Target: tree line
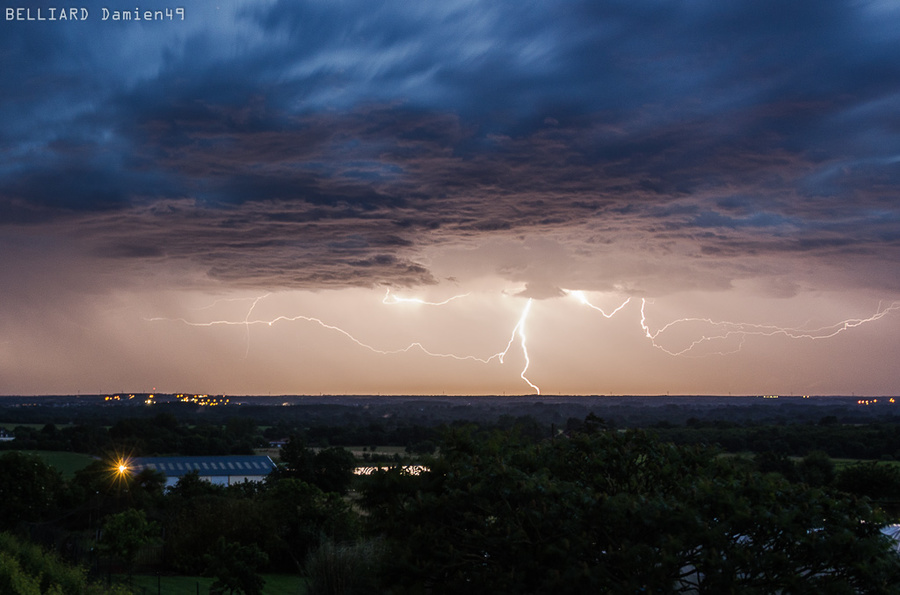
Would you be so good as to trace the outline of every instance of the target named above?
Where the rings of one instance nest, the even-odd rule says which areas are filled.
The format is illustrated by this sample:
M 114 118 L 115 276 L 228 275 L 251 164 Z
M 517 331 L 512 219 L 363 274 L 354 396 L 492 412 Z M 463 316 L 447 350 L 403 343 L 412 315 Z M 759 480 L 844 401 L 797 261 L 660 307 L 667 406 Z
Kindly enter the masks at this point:
M 482 437 L 466 431 L 454 432 L 444 441 L 431 473 L 411 477 L 396 469 L 375 475 L 361 493 L 372 531 L 384 537 L 390 551 L 383 571 L 396 593 L 468 593 L 474 584 L 485 593 L 895 593 L 900 560 L 879 530 L 886 517 L 867 501 L 825 486 L 815 486 L 758 469 L 752 460 L 719 456 L 711 449 L 665 443 L 646 433 L 590 430 L 535 444 L 506 433 Z
M 593 415 L 551 435 L 538 435 L 528 420 L 504 428 L 454 424 L 440 432 L 435 453 L 424 458 L 427 470 L 415 476 L 399 465 L 362 478 L 353 474 L 354 457 L 341 447 L 310 449 L 303 436 L 294 435 L 281 450 L 282 465 L 263 482 L 217 487 L 190 473 L 166 491 L 162 475 L 149 469 L 125 478 L 110 471 L 111 461 L 99 461 L 66 480 L 36 458 L 12 451 L 0 457 L 0 529 L 43 543 L 92 570 L 94 577 L 141 568 L 215 577 L 219 592 L 264 594 L 263 571 L 301 576 L 310 593 L 628 593 L 893 593 L 900 577 L 900 558 L 880 530 L 891 518 L 889 507 L 860 488 L 890 494 L 900 476 L 885 462 L 839 468 L 821 451 L 796 460 L 771 450 L 750 457 L 723 456 L 722 450 L 699 444 L 677 444 L 645 431 L 617 431 Z

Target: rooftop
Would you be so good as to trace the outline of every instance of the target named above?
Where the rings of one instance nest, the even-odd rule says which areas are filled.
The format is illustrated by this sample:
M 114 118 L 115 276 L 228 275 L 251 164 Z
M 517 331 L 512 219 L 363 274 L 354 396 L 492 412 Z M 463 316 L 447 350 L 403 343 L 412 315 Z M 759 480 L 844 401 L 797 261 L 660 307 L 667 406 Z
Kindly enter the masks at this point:
M 264 475 L 268 474 L 276 466 L 269 456 L 261 455 L 230 455 L 228 456 L 184 456 L 162 457 L 139 457 L 131 459 L 129 467 L 137 472 L 147 468 L 158 470 L 170 477 L 179 477 L 196 470 L 202 476 Z

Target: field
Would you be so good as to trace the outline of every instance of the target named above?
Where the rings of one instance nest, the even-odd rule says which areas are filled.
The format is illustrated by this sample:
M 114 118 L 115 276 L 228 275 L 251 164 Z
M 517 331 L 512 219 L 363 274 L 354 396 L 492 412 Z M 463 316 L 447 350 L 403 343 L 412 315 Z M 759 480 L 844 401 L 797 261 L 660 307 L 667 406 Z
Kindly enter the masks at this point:
M 44 460 L 49 466 L 59 471 L 64 479 L 69 479 L 73 478 L 76 472 L 86 467 L 96 459 L 86 454 L 58 451 L 19 451 L 25 454 L 37 456 Z

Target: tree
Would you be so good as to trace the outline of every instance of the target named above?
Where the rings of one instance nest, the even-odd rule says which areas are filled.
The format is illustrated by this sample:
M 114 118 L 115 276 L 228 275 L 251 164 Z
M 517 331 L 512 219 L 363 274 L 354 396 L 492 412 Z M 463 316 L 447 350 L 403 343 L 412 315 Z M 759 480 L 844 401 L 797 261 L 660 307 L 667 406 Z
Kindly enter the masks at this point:
M 792 480 L 797 479 L 797 464 L 784 453 L 771 450 L 766 450 L 755 454 L 754 459 L 758 469 L 762 473 L 778 473 L 787 479 Z
M 378 573 L 384 555 L 382 543 L 371 540 L 342 544 L 338 544 L 326 539 L 308 556 L 303 570 L 307 580 L 307 595 L 366 595 L 379 592 L 377 581 Z
M 305 441 L 296 435 L 291 435 L 288 441 L 279 451 L 279 458 L 283 465 L 268 475 L 273 479 L 290 478 L 296 478 L 310 483 L 314 474 L 314 453 L 306 447 Z
M 872 462 L 851 465 L 842 469 L 837 477 L 836 486 L 843 491 L 850 493 L 869 497 L 875 500 L 894 500 L 900 496 L 900 469 L 895 465 L 888 463 L 881 463 Z
M 55 555 L 44 551 L 37 545 L 20 540 L 8 533 L 0 533 L 0 593 L 11 595 L 132 595 L 131 590 L 115 585 L 100 585 L 89 582 L 85 568 L 68 564 Z
M 708 450 L 664 444 L 641 432 L 610 432 L 594 429 L 592 434 L 577 433 L 568 438 L 528 445 L 502 434 L 483 440 L 463 431 L 446 437 L 429 473 L 404 478 L 396 472 L 377 474 L 361 488 L 372 529 L 385 535 L 390 546 L 385 583 L 414 592 L 428 588 L 441 593 L 469 593 L 475 584 L 484 592 L 546 593 L 725 592 L 781 593 L 846 592 L 889 593 L 900 576 L 900 562 L 879 532 L 880 518 L 862 502 L 738 466 Z M 392 496 L 384 488 L 392 482 L 397 490 Z
M 204 556 L 207 567 L 207 574 L 216 578 L 210 589 L 210 593 L 225 594 L 261 595 L 265 580 L 258 574 L 258 569 L 268 562 L 268 557 L 255 544 L 245 545 L 219 537 L 212 547 L 210 552 Z
M 817 487 L 830 486 L 834 481 L 836 476 L 834 463 L 823 451 L 813 451 L 803 458 L 798 467 L 798 472 L 801 480 L 811 486 Z
M 273 525 L 277 521 L 259 501 L 223 490 L 219 493 L 199 495 L 189 499 L 174 497 L 170 500 L 170 512 L 166 525 L 166 549 L 175 567 L 184 572 L 200 572 L 207 566 L 205 559 L 220 536 L 230 542 L 245 543 L 256 543 L 267 550 L 271 550 L 275 539 Z
M 408 444 L 405 449 L 407 453 L 417 455 L 430 455 L 435 453 L 437 446 L 435 442 L 431 440 L 424 440 L 419 442 Z
M 34 522 L 43 520 L 56 512 L 63 488 L 63 483 L 59 474 L 37 457 L 17 452 L 7 452 L 0 457 L 0 529 L 14 528 L 20 522 Z
M 291 436 L 289 440 L 280 450 L 280 458 L 284 466 L 270 474 L 271 481 L 276 481 L 283 478 L 291 478 L 315 485 L 324 491 L 329 492 L 346 493 L 354 477 L 354 470 L 356 466 L 356 460 L 352 453 L 340 447 L 326 448 L 316 452 L 306 447 L 304 441 L 295 436 Z
M 104 521 L 100 541 L 101 550 L 108 555 L 118 559 L 125 567 L 130 574 L 133 570 L 133 566 L 137 555 L 141 548 L 151 543 L 158 532 L 155 524 L 147 520 L 144 510 L 128 509 L 123 512 L 111 515 Z
M 190 500 L 198 497 L 212 495 L 221 495 L 224 491 L 224 486 L 201 479 L 198 470 L 195 469 L 182 475 L 170 489 L 168 494 L 171 499 L 175 499 Z
M 257 424 L 256 420 L 250 417 L 242 416 L 235 416 L 228 418 L 226 424 L 226 433 L 233 439 L 245 439 L 252 438 L 255 434 L 257 430 Z
M 880 507 L 896 517 L 900 510 L 900 470 L 895 464 L 870 462 L 857 464 L 845 467 L 838 473 L 834 484 L 836 488 L 846 493 L 869 498 Z
M 359 531 L 357 515 L 343 498 L 334 492 L 324 492 L 315 486 L 293 478 L 286 478 L 271 484 L 258 505 L 271 522 L 270 535 L 278 540 L 278 547 L 271 550 L 272 557 L 278 556 L 277 564 L 281 567 L 291 566 L 295 569 L 300 569 L 308 553 L 317 547 L 323 538 L 341 541 L 357 538 Z
M 353 454 L 345 449 L 338 447 L 329 447 L 316 453 L 313 460 L 314 472 L 312 479 L 314 484 L 324 491 L 345 494 L 348 490 L 354 478 L 354 472 L 357 462 Z
M 755 476 L 727 474 L 728 482 L 705 474 L 696 482 L 697 498 L 691 502 L 692 508 L 707 525 L 693 528 L 698 538 L 684 561 L 695 572 L 680 577 L 680 584 L 687 589 L 698 589 L 702 592 L 831 593 L 891 593 L 900 572 L 897 558 L 880 532 L 881 518 L 862 501 L 838 496 L 822 489 L 791 483 L 775 475 Z

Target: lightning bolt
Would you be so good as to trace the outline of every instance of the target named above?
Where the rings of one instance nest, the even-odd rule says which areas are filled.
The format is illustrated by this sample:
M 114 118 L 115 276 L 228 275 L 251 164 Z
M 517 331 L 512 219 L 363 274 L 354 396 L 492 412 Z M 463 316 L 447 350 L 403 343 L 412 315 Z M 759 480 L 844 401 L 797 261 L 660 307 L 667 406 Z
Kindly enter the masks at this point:
M 575 291 L 564 290 L 567 295 L 571 295 L 583 304 L 601 313 L 605 318 L 609 319 L 625 307 L 631 300 L 630 296 L 620 305 L 608 314 L 601 308 L 594 305 L 590 302 L 582 291 L 574 290 Z
M 193 310 L 200 311 L 205 310 L 209 310 L 215 307 L 220 304 L 224 303 L 237 302 L 244 302 L 249 300 L 253 300 L 257 301 L 272 294 L 268 293 L 258 297 L 224 298 L 218 299 L 211 303 L 197 308 L 193 308 Z
M 526 344 L 525 327 L 525 323 L 533 300 L 530 297 L 516 327 L 518 330 L 518 334 L 521 340 L 521 346 L 525 361 L 524 366 L 519 376 L 538 394 L 541 393 L 540 388 L 529 380 L 525 375 L 530 363 L 529 357 Z
M 529 357 L 526 344 L 525 325 L 531 306 L 533 299 L 529 298 L 517 323 L 513 330 L 505 350 L 498 354 L 500 363 L 504 363 L 504 359 L 510 349 L 515 341 L 517 334 L 520 339 L 521 346 L 525 361 L 524 366 L 519 376 L 538 394 L 540 394 L 540 388 L 531 382 L 525 375 L 530 363 Z
M 740 351 L 749 336 L 771 337 L 780 335 L 792 339 L 820 340 L 828 339 L 848 330 L 877 321 L 900 308 L 900 300 L 886 305 L 880 302 L 872 316 L 861 318 L 849 318 L 829 325 L 813 328 L 790 327 L 718 320 L 710 318 L 688 317 L 671 321 L 654 331 L 650 328 L 647 318 L 648 299 L 641 298 L 639 323 L 645 337 L 652 346 L 671 356 L 701 357 L 710 353 L 698 354 L 694 351 L 703 344 L 735 338 L 739 341 L 737 347 L 730 351 L 720 351 L 714 355 L 725 355 Z M 148 318 L 150 322 L 172 321 L 195 327 L 230 326 L 244 326 L 246 330 L 245 359 L 248 355 L 250 347 L 250 327 L 256 325 L 273 326 L 278 323 L 307 322 L 340 334 L 361 348 L 377 354 L 388 356 L 418 351 L 427 356 L 488 364 L 497 360 L 501 365 L 517 343 L 525 359 L 519 378 L 538 394 L 542 393 L 540 387 L 531 381 L 527 375 L 531 363 L 527 345 L 526 324 L 534 300 L 528 299 L 511 333 L 504 349 L 487 357 L 431 351 L 419 340 L 397 349 L 384 349 L 362 341 L 345 329 L 312 316 L 300 315 L 293 316 L 281 315 L 269 320 L 253 319 L 253 314 L 259 304 L 272 294 L 267 293 L 256 297 L 221 300 L 215 302 L 250 300 L 250 305 L 242 319 L 197 322 L 182 318 Z M 663 335 L 683 324 L 705 324 L 713 330 L 694 339 L 684 349 L 672 350 L 661 344 Z M 411 304 L 443 306 L 455 300 L 466 297 L 471 294 L 456 295 L 439 302 L 429 302 L 421 299 L 397 296 L 388 288 L 381 303 L 388 305 Z M 630 297 L 609 312 L 591 303 L 583 291 L 565 289 L 565 293 L 609 319 L 619 313 L 631 303 Z
M 524 327 L 532 302 L 529 298 L 504 350 L 485 358 L 472 355 L 462 355 L 451 353 L 443 353 L 431 351 L 420 342 L 414 342 L 402 348 L 394 349 L 381 349 L 358 339 L 354 335 L 340 327 L 328 323 L 318 318 L 303 315 L 289 316 L 282 315 L 269 320 L 250 320 L 253 311 L 260 302 L 272 294 L 268 293 L 254 298 L 237 298 L 241 300 L 253 299 L 243 320 L 216 320 L 205 322 L 194 322 L 182 317 L 176 318 L 155 317 L 144 319 L 149 322 L 179 322 L 192 327 L 235 326 L 244 326 L 247 330 L 247 342 L 245 358 L 249 355 L 250 341 L 250 325 L 272 326 L 281 322 L 307 322 L 316 324 L 325 329 L 339 333 L 358 346 L 379 355 L 396 355 L 417 350 L 430 357 L 454 359 L 460 361 L 472 361 L 484 364 L 488 364 L 495 360 L 502 364 L 518 335 L 525 360 L 520 377 L 534 390 L 540 395 L 540 389 L 525 376 L 530 363 L 526 345 L 526 339 Z M 459 298 L 465 297 L 470 294 L 457 295 L 440 302 L 429 302 L 416 298 L 400 298 L 390 293 L 389 288 L 382 302 L 386 304 L 411 303 L 440 306 Z M 393 301 L 388 301 L 389 296 Z
M 733 337 L 738 337 L 738 346 L 730 351 L 718 352 L 714 355 L 726 355 L 738 352 L 742 349 L 745 339 L 750 336 L 761 336 L 768 337 L 780 335 L 793 339 L 821 340 L 831 338 L 847 330 L 879 320 L 891 312 L 900 309 L 900 300 L 885 306 L 880 302 L 874 315 L 864 318 L 852 318 L 843 320 L 833 324 L 812 329 L 714 320 L 710 318 L 688 317 L 675 320 L 666 324 L 653 333 L 647 323 L 646 308 L 648 300 L 642 297 L 640 311 L 640 324 L 645 336 L 654 347 L 672 356 L 688 356 L 702 344 L 718 340 L 723 340 Z M 666 348 L 657 341 L 661 335 L 679 325 L 687 323 L 703 323 L 715 329 L 715 333 L 705 334 L 695 339 L 685 348 L 675 351 Z M 583 304 L 599 312 L 607 319 L 611 318 L 630 303 L 631 298 L 626 299 L 623 303 L 609 313 L 590 302 L 582 291 L 566 290 L 566 294 L 570 295 Z
M 689 355 L 695 348 L 704 343 L 736 336 L 740 340 L 737 348 L 731 351 L 715 353 L 720 356 L 740 351 L 747 336 L 759 336 L 768 337 L 780 335 L 793 339 L 821 340 L 831 338 L 847 330 L 879 320 L 891 312 L 900 309 L 900 300 L 885 306 L 881 302 L 873 315 L 866 318 L 852 318 L 843 320 L 833 324 L 812 329 L 723 321 L 718 321 L 708 318 L 682 318 L 668 323 L 655 332 L 651 331 L 646 321 L 645 308 L 647 300 L 642 299 L 640 312 L 641 316 L 640 323 L 641 327 L 653 346 L 672 356 Z M 677 325 L 691 322 L 708 324 L 717 330 L 716 334 L 704 335 L 690 343 L 687 347 L 678 351 L 669 350 L 659 344 L 656 339 L 663 333 Z
M 469 296 L 470 293 L 455 295 L 440 302 L 430 302 L 417 298 L 407 298 L 399 297 L 394 294 L 392 294 L 390 288 L 387 288 L 382 303 L 386 304 L 413 303 L 432 306 L 442 306 L 447 304 L 452 301 Z
M 267 297 L 272 294 L 268 293 L 254 299 L 243 321 L 246 329 L 246 345 L 244 359 L 249 358 L 250 342 L 250 323 L 249 319 L 258 303 Z
M 249 356 L 250 346 L 250 326 L 252 323 L 249 319 L 259 302 L 272 294 L 270 292 L 263 295 L 251 298 L 227 298 L 217 300 L 211 304 L 197 309 L 198 310 L 205 310 L 210 309 L 223 302 L 233 302 L 253 300 L 245 316 L 243 321 L 238 322 L 224 321 L 216 321 L 208 324 L 210 326 L 217 324 L 231 324 L 244 325 L 246 329 L 246 344 L 244 358 L 245 359 Z M 179 320 L 191 326 L 207 326 L 207 324 L 192 323 L 183 318 Z M 147 321 L 154 321 L 169 320 L 162 318 L 152 318 Z

